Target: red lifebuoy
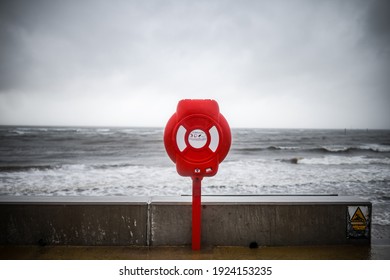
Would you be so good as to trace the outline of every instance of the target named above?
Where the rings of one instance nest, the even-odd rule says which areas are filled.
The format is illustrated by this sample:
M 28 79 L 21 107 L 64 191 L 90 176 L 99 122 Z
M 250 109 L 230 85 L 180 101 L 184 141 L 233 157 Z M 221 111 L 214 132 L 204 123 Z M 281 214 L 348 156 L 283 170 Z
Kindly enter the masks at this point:
M 226 157 L 231 145 L 231 135 L 230 128 L 225 118 L 219 111 L 218 103 L 214 100 L 200 100 L 187 99 L 179 101 L 177 106 L 177 110 L 168 121 L 164 133 L 164 145 L 169 156 L 176 165 L 177 171 L 181 176 L 187 176 L 200 178 L 213 176 L 217 173 L 219 164 Z

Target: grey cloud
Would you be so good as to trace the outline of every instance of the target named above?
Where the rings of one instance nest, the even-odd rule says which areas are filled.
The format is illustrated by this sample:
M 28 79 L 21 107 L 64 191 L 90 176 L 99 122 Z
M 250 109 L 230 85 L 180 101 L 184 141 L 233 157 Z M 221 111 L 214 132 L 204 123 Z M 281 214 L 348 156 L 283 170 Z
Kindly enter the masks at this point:
M 97 1 L 6 0 L 0 2 L 0 93 L 24 92 L 48 92 L 60 95 L 70 91 L 83 93 L 84 88 L 78 84 L 87 84 L 94 90 L 100 87 L 111 88 L 106 83 L 121 84 L 121 90 L 133 94 L 144 88 L 157 95 L 204 92 L 208 93 L 229 91 L 226 95 L 226 99 L 245 98 L 256 100 L 261 97 L 277 95 L 304 99 L 314 95 L 325 101 L 329 97 L 344 95 L 357 104 L 367 92 L 385 102 L 389 103 L 388 91 L 390 87 L 387 77 L 390 71 L 388 62 L 389 46 L 388 1 L 336 1 L 315 1 L 305 0 L 283 1 L 120 1 Z
M 371 4 L 368 9 L 366 24 L 367 22 L 367 34 L 371 39 L 375 40 L 375 43 L 381 43 L 388 55 L 390 51 L 390 2 L 385 0 L 375 0 L 371 1 L 367 1 Z

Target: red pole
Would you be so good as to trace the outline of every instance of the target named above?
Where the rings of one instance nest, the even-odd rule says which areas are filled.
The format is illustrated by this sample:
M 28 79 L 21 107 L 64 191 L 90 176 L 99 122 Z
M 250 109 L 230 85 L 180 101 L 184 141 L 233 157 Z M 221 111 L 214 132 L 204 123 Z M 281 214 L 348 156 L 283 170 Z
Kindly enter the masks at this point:
M 193 183 L 192 204 L 192 250 L 200 250 L 201 236 L 201 182 L 202 178 L 196 177 L 192 177 Z

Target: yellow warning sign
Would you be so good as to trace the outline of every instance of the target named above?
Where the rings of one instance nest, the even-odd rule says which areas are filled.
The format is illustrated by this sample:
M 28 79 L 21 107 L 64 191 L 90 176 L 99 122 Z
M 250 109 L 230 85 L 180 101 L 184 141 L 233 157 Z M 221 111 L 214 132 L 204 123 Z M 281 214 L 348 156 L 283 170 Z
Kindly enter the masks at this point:
M 357 207 L 357 208 L 350 221 L 352 226 L 353 230 L 358 231 L 365 231 L 367 226 L 367 222 L 365 217 L 363 213 L 360 208 L 361 207 Z

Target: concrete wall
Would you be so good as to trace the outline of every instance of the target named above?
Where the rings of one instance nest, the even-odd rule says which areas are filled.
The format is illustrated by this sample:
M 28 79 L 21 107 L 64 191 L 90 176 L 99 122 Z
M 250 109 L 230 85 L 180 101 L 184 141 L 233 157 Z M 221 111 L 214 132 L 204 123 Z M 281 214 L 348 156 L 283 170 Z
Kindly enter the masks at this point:
M 112 199 L 104 198 L 104 202 L 98 198 L 36 198 L 16 197 L 5 201 L 0 201 L 0 244 L 38 244 L 42 245 L 49 244 L 78 245 L 147 245 L 147 236 L 148 204 L 146 199 L 122 198 Z
M 191 245 L 191 197 L 179 197 L 0 197 L 0 244 L 54 244 L 77 245 L 125 245 L 154 246 Z M 293 245 L 320 245 L 362 243 L 370 243 L 370 227 L 366 238 L 348 238 L 347 233 L 348 218 L 347 209 L 351 206 L 367 206 L 371 212 L 371 203 L 354 197 L 330 196 L 203 196 L 202 201 L 202 245 L 247 246 L 254 241 L 260 246 Z M 370 226 L 371 213 L 366 222 Z
M 330 196 L 253 196 L 251 197 L 202 197 L 202 245 L 213 245 L 246 246 L 255 241 L 259 246 L 290 245 L 322 245 L 360 243 L 370 243 L 370 237 L 362 239 L 353 239 L 347 237 L 347 206 L 368 206 L 371 214 L 371 203 L 352 197 Z M 174 204 L 171 198 L 153 198 L 151 205 L 151 245 L 189 245 L 191 241 L 191 207 L 190 198 L 177 197 Z

